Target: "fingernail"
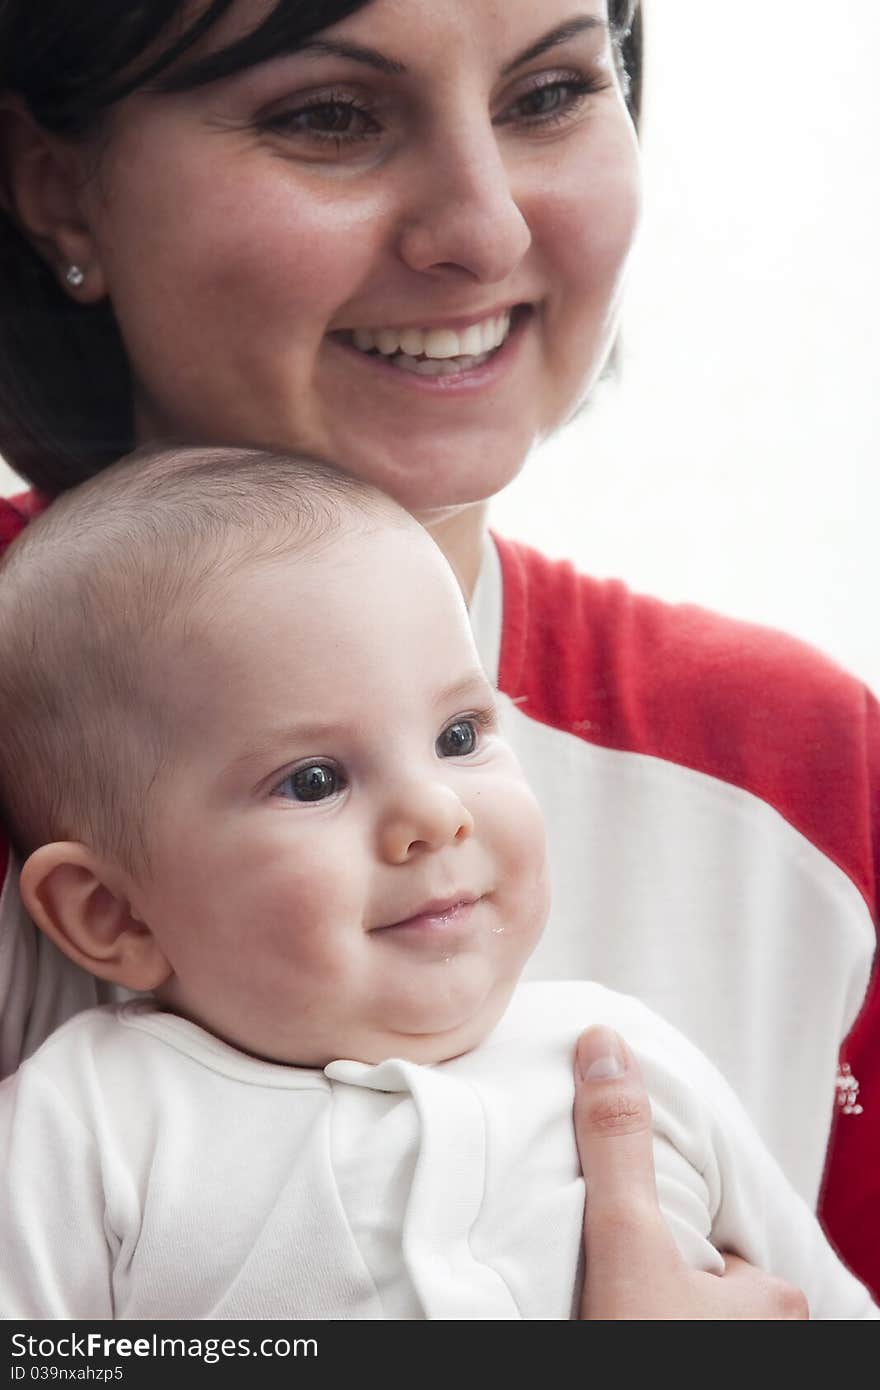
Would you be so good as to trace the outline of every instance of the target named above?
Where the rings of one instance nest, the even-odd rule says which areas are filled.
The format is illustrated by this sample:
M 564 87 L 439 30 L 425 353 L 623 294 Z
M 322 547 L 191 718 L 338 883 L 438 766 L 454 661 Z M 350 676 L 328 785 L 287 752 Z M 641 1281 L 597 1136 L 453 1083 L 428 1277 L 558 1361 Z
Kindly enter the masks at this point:
M 579 1039 L 576 1053 L 577 1065 L 581 1079 L 588 1081 L 597 1081 L 618 1078 L 625 1073 L 625 1063 L 618 1036 L 613 1030 L 600 1026 L 592 1028 Z

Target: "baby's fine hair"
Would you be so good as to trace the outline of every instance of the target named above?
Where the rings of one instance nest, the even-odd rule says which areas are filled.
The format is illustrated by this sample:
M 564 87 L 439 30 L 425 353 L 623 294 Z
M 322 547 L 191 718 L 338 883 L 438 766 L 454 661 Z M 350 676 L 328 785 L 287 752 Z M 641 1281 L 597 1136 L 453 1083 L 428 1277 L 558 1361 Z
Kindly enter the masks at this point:
M 174 701 L 162 686 L 171 659 L 184 657 L 195 616 L 221 624 L 225 586 L 238 570 L 288 556 L 312 556 L 374 526 L 415 524 L 380 492 L 324 463 L 263 450 L 184 446 L 141 449 L 58 499 L 20 535 L 0 563 L 0 817 L 22 859 L 42 844 L 60 840 L 82 841 L 131 869 L 149 867 L 147 815 L 151 794 L 175 755 Z

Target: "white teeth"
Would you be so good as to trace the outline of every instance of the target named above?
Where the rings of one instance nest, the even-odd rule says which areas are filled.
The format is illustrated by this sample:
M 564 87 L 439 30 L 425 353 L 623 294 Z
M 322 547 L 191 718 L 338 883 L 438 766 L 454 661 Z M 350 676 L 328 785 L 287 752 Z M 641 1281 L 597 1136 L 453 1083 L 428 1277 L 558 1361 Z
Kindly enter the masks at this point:
M 435 329 L 428 331 L 425 335 L 424 356 L 435 359 L 448 359 L 462 355 L 460 336 L 457 332 L 447 329 Z
M 473 356 L 466 356 L 445 360 L 437 360 L 424 357 L 418 358 L 406 355 L 399 355 L 393 358 L 393 365 L 400 369 L 424 376 L 438 376 L 449 375 L 472 369 L 481 365 L 487 360 L 490 354 L 486 353 Z
M 424 351 L 425 333 L 420 329 L 405 329 L 400 334 L 400 348 L 403 353 L 415 357 L 420 356 Z
M 477 324 L 465 330 L 460 336 L 461 355 L 478 355 L 484 351 L 483 341 L 484 335 L 481 325 Z
M 435 362 L 446 362 L 455 359 L 472 359 L 494 351 L 505 341 L 510 328 L 510 314 L 506 312 L 464 329 L 460 332 L 446 328 L 421 329 L 409 328 L 401 330 L 390 328 L 373 329 L 361 328 L 354 330 L 352 338 L 355 347 L 364 352 L 378 351 L 384 356 L 397 359 L 401 354 L 410 359 L 424 359 Z M 457 370 L 465 369 L 458 365 Z
M 396 353 L 399 349 L 400 344 L 399 335 L 397 331 L 393 329 L 382 329 L 375 334 L 376 346 L 381 354 L 390 356 Z

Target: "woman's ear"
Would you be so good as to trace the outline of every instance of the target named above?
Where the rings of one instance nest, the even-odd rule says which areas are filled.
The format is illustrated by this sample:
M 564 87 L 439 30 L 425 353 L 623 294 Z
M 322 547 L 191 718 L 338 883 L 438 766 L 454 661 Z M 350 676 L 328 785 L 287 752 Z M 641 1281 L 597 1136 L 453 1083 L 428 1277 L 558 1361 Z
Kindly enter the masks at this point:
M 44 129 L 32 116 L 23 100 L 15 94 L 5 94 L 0 101 L 0 203 L 32 246 L 57 274 L 60 285 L 79 303 L 95 303 L 106 296 L 107 288 L 91 230 L 83 213 L 81 193 L 85 182 L 84 150 L 73 142 Z M 67 276 L 72 267 L 82 274 Z
M 21 893 L 24 904 L 36 924 L 69 958 L 91 974 L 138 991 L 154 990 L 167 980 L 173 971 L 147 924 L 133 915 L 123 876 L 82 843 L 58 842 L 39 847 L 27 860 L 21 872 Z

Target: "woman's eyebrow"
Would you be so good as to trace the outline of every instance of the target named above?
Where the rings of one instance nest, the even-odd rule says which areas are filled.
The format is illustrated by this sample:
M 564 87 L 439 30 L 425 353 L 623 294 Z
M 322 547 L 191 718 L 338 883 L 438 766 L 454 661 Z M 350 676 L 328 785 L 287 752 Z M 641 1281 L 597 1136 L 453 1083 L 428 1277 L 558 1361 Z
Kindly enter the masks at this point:
M 315 39 L 302 44 L 297 44 L 293 51 L 298 55 L 334 56 L 346 58 L 366 65 L 387 75 L 394 76 L 405 74 L 407 70 L 404 64 L 373 49 L 341 40 Z
M 607 30 L 608 26 L 606 21 L 595 16 L 579 16 L 571 19 L 554 28 L 523 51 L 502 69 L 502 76 L 507 76 L 521 66 L 539 57 L 549 50 L 567 42 L 581 33 L 590 30 Z
M 407 68 L 401 61 L 387 56 L 372 48 L 337 39 L 318 38 L 297 45 L 294 51 L 297 55 L 332 56 L 340 57 L 361 63 L 389 76 L 398 76 L 407 74 Z M 598 29 L 607 30 L 607 22 L 595 16 L 579 16 L 564 22 L 537 40 L 502 69 L 502 75 L 506 76 L 522 65 L 540 56 L 549 50 L 567 42 L 582 32 Z

